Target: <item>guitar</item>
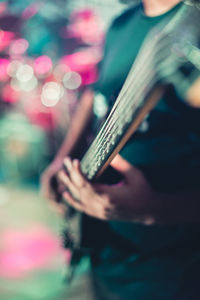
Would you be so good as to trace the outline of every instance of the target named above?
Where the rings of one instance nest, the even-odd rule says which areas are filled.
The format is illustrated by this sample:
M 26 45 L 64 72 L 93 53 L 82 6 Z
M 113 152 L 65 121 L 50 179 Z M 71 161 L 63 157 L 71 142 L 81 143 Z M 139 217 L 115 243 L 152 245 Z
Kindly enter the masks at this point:
M 81 169 L 83 173 L 88 180 L 93 181 L 102 175 L 107 168 L 114 157 L 122 148 L 138 127 L 148 112 L 157 104 L 167 85 L 180 81 L 180 69 L 183 65 L 188 63 L 193 65 L 197 68 L 200 68 L 200 52 L 198 45 L 200 34 L 200 12 L 192 6 L 187 5 L 183 5 L 172 19 L 168 22 L 168 20 L 153 29 L 144 42 L 139 54 L 134 63 L 108 117 L 91 145 L 81 160 Z M 84 238 L 84 234 L 71 233 L 69 229 L 70 225 L 69 223 L 66 233 L 66 244 L 73 250 L 72 261 L 72 266 L 76 264 L 83 253 L 88 250 L 83 242 Z M 78 230 L 80 233 L 84 215 L 80 213 L 76 213 L 75 218 L 68 215 L 66 220 L 78 224 Z M 194 76 L 191 72 L 190 76 Z

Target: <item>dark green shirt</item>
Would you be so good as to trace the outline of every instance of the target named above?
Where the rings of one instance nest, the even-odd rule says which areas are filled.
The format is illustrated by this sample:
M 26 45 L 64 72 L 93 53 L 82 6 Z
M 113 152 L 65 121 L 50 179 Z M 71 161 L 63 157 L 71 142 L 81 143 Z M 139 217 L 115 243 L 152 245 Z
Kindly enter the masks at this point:
M 179 299 L 174 296 L 183 288 L 190 289 L 191 277 L 196 278 L 195 264 L 200 264 L 200 226 L 188 225 L 148 226 L 124 222 L 109 222 L 110 230 L 110 242 L 99 256 L 99 263 L 96 267 L 96 272 L 112 292 L 125 300 L 129 299 L 142 300 L 150 299 L 155 300 Z M 152 186 L 157 189 L 168 193 L 185 188 L 199 186 L 200 156 L 200 110 L 190 107 L 184 95 L 180 93 L 178 86 L 171 85 L 163 97 L 120 153 L 127 160 L 141 169 Z M 98 83 L 96 87 L 108 100 L 111 106 L 122 86 L 132 64 L 135 59 L 145 37 L 153 27 L 166 18 L 173 16 L 182 4 L 179 4 L 166 14 L 156 17 L 146 17 L 141 6 L 129 9 L 114 21 L 106 37 L 104 58 L 100 66 L 100 74 Z

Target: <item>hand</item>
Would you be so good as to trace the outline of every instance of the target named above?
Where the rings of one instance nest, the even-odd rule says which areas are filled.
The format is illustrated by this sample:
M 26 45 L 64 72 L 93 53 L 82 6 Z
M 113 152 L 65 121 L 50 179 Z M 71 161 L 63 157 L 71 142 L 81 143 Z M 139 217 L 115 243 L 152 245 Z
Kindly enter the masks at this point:
M 117 155 L 110 165 L 116 169 L 124 175 L 124 180 L 122 184 L 108 186 L 104 184 L 92 184 L 85 179 L 80 170 L 80 164 L 78 160 L 71 161 L 70 158 L 65 158 L 64 161 L 68 174 L 63 170 L 59 171 L 58 176 L 59 180 L 65 185 L 68 191 L 63 192 L 63 197 L 65 201 L 76 209 L 94 217 L 104 220 L 116 220 L 140 222 L 146 224 L 152 224 L 154 221 L 151 211 L 153 207 L 153 203 L 154 193 L 140 170 L 134 167 L 119 155 Z
M 60 198 L 63 191 L 63 185 L 58 185 L 57 189 L 53 189 L 52 184 L 51 185 L 52 180 L 57 180 L 57 176 L 58 172 L 62 167 L 63 163 L 63 159 L 56 159 L 51 163 L 43 173 L 40 178 L 41 184 L 41 193 L 44 198 L 48 199 L 51 206 L 55 210 L 59 213 L 59 214 L 64 215 L 66 209 L 66 205 L 62 205 L 64 204 L 58 202 L 58 198 L 60 193 Z

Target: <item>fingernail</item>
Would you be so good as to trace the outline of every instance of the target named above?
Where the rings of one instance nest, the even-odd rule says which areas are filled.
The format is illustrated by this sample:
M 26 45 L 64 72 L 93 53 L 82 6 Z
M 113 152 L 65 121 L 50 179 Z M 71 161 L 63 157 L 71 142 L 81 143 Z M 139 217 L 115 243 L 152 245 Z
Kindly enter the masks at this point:
M 72 164 L 71 159 L 68 157 L 67 156 L 64 160 L 64 163 L 68 170 L 69 169 L 70 171 Z
M 73 160 L 73 164 L 76 168 L 79 164 L 79 160 L 78 159 L 75 159 Z

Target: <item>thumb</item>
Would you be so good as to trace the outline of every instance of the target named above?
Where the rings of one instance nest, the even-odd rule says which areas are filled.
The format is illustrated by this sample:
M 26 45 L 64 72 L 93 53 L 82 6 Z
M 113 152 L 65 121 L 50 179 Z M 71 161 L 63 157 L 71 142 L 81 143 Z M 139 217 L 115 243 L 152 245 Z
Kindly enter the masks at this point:
M 123 174 L 123 176 L 128 180 L 126 181 L 131 181 L 136 179 L 137 177 L 137 180 L 142 178 L 143 176 L 142 172 L 137 168 L 135 167 L 126 160 L 120 156 L 118 153 L 112 161 L 110 165 L 119 172 Z
M 118 153 L 112 161 L 111 161 L 110 165 L 115 169 L 121 173 L 125 175 L 127 174 L 132 167 L 132 166 L 128 161 L 123 158 L 122 158 Z

